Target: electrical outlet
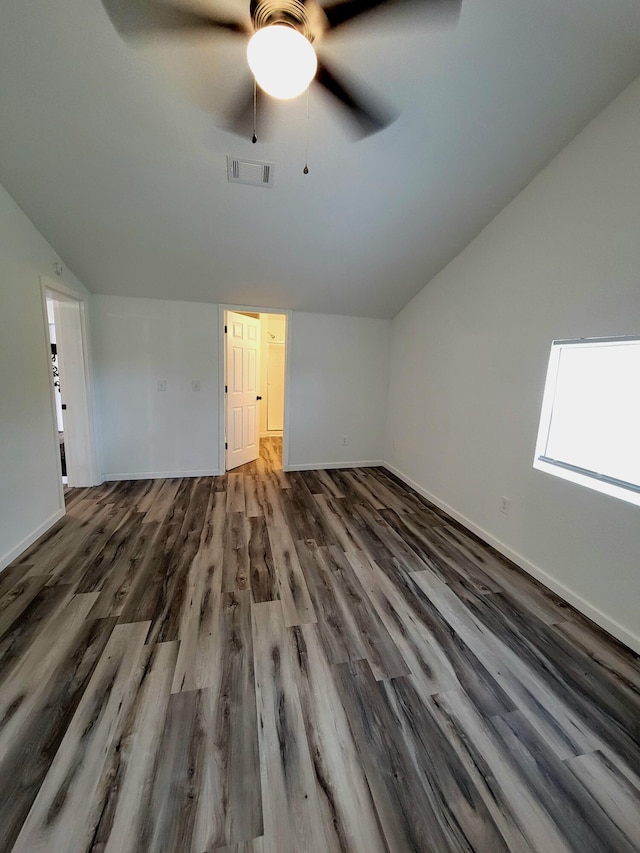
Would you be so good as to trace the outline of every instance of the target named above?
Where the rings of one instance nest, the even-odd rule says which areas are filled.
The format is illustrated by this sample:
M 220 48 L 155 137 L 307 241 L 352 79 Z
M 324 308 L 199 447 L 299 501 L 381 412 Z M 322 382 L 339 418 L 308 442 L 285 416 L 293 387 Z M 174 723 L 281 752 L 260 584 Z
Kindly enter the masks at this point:
M 344 446 L 348 445 L 348 436 L 344 435 L 342 438 L 342 445 Z
M 500 512 L 506 515 L 509 515 L 510 507 L 510 499 L 503 496 L 500 500 Z
M 191 384 L 192 390 L 192 391 L 197 392 L 201 391 L 200 390 L 201 385 L 200 380 L 192 380 Z
M 157 390 L 160 392 L 166 391 L 167 384 L 166 379 L 159 379 L 157 382 Z

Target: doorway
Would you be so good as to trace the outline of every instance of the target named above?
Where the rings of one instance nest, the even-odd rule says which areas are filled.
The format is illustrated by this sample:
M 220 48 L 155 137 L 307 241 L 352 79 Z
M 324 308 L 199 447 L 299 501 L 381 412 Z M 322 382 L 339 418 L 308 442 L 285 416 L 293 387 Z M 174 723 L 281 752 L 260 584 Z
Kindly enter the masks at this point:
M 52 414 L 61 483 L 70 487 L 82 487 L 94 485 L 98 482 L 90 402 L 90 385 L 85 308 L 84 300 L 72 291 L 56 283 L 43 280 L 42 287 L 51 364 L 52 402 Z
M 64 485 L 68 484 L 64 438 L 64 410 L 66 406 L 62 401 L 62 396 L 57 345 L 57 339 L 55 321 L 54 300 L 47 295 L 46 300 L 50 350 L 51 356 L 51 378 L 53 385 L 58 445 L 60 458 L 62 481 Z
M 240 307 L 221 306 L 222 374 L 223 398 L 222 403 L 221 434 L 223 438 L 221 471 L 232 470 L 261 458 L 269 460 L 269 464 L 286 470 L 288 458 L 286 394 L 288 383 L 287 335 L 291 312 Z

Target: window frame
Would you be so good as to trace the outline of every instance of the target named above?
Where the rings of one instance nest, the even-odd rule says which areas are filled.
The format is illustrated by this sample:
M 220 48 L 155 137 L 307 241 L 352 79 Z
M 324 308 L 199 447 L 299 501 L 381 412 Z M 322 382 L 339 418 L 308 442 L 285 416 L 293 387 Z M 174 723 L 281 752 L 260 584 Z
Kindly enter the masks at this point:
M 623 500 L 640 507 L 640 485 L 622 480 L 549 457 L 545 455 L 551 429 L 553 408 L 556 395 L 556 389 L 561 356 L 563 349 L 570 347 L 633 343 L 640 344 L 640 335 L 627 335 L 604 337 L 563 339 L 552 341 L 546 376 L 533 465 L 536 469 L 610 496 Z

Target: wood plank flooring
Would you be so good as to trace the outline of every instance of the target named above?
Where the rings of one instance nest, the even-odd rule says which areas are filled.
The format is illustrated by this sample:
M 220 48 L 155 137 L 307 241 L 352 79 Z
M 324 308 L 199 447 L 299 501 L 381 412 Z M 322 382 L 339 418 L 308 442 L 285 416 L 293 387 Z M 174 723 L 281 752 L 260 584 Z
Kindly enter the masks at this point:
M 67 515 L 0 575 L 0 851 L 19 853 L 440 853 L 519 851 L 623 853 L 640 850 L 640 664 L 638 658 L 383 469 L 283 473 L 279 440 L 264 441 L 260 459 L 223 477 L 108 483 L 92 489 L 66 490 Z

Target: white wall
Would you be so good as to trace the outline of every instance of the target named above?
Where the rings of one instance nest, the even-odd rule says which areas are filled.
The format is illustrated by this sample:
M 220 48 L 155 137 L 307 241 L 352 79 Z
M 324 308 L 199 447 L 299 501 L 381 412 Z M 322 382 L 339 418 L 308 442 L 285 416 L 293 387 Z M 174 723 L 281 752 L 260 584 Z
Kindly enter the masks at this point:
M 268 370 L 269 366 L 269 342 L 285 343 L 286 337 L 286 314 L 260 314 L 261 326 L 260 380 L 260 393 L 262 397 L 262 403 L 260 407 L 259 422 L 260 436 L 269 435 L 267 418 L 269 402 Z
M 389 322 L 384 320 L 301 313 L 294 313 L 290 332 L 289 463 L 291 468 L 321 467 L 378 462 L 382 457 L 388 381 Z M 344 447 L 341 439 L 346 435 L 349 443 Z
M 94 344 L 94 366 L 101 437 L 101 467 L 106 479 L 207 475 L 219 471 L 218 396 L 218 309 L 216 305 L 98 295 L 94 297 L 93 312 Z M 159 380 L 166 380 L 166 391 L 158 391 Z M 192 381 L 200 382 L 200 391 L 192 390 Z
M 73 275 L 66 270 L 61 278 L 55 276 L 54 265 L 59 259 L 55 252 L 2 187 L 0 187 L 0 426 L 0 569 L 6 565 L 63 513 L 57 463 L 58 446 L 54 430 L 51 395 L 50 356 L 47 347 L 40 281 L 41 276 L 52 278 L 87 296 L 87 292 Z
M 101 439 L 102 470 L 107 479 L 218 473 L 218 309 L 216 305 L 132 298 L 100 295 L 93 299 L 94 374 Z M 382 458 L 387 382 L 389 321 L 293 313 L 290 330 L 289 465 L 296 469 L 377 461 Z M 168 381 L 164 393 L 156 390 L 159 379 Z M 193 393 L 190 382 L 200 380 L 201 390 Z M 342 445 L 342 435 L 348 435 L 348 445 Z
M 590 124 L 481 234 L 394 319 L 392 330 L 389 415 L 386 454 L 388 462 L 495 545 L 640 652 L 640 515 L 637 507 L 532 469 L 532 464 L 548 355 L 552 339 L 640 333 L 640 78 Z M 500 496 L 511 498 L 510 516 L 499 513 Z

